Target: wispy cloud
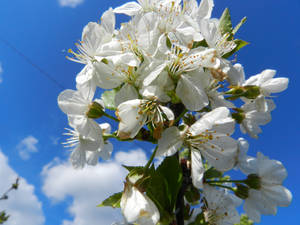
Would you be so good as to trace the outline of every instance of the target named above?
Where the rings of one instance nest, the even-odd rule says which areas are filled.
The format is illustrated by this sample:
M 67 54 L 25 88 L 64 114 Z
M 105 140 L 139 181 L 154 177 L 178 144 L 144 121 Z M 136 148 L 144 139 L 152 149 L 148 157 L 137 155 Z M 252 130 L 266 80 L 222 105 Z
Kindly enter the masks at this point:
M 78 5 L 83 3 L 85 1 L 83 0 L 58 0 L 58 1 L 60 5 L 60 6 L 65 7 L 69 7 L 74 8 L 78 6 Z
M 28 160 L 30 157 L 31 153 L 39 152 L 38 151 L 38 149 L 36 145 L 38 144 L 38 139 L 30 135 L 25 138 L 17 145 L 17 149 L 19 152 L 19 156 L 24 160 Z
M 7 225 L 25 224 L 36 225 L 44 225 L 45 219 L 42 210 L 42 206 L 36 195 L 34 193 L 34 186 L 28 184 L 26 180 L 21 177 L 18 190 L 9 193 L 9 198 L 4 201 L 0 201 L 0 211 L 4 209 L 10 215 L 9 220 L 4 224 Z M 20 176 L 9 166 L 7 158 L 2 152 L 0 148 L 0 194 L 4 193 L 10 186 L 11 184 L 15 182 L 16 178 Z
M 122 191 L 124 179 L 127 173 L 121 165 L 145 165 L 147 161 L 145 153 L 140 149 L 127 152 L 120 152 L 115 155 L 114 159 L 97 165 L 93 167 L 86 167 L 81 170 L 76 170 L 71 166 L 69 162 L 63 162 L 56 160 L 45 166 L 42 173 L 43 181 L 43 192 L 51 199 L 56 202 L 62 202 L 68 195 L 74 199 L 68 209 L 69 213 L 74 217 L 73 220 L 63 220 L 61 225 L 103 225 L 112 224 L 112 222 L 121 221 L 123 220 L 119 209 L 113 209 L 108 207 L 100 208 L 96 207 L 99 203 L 112 194 L 117 192 Z

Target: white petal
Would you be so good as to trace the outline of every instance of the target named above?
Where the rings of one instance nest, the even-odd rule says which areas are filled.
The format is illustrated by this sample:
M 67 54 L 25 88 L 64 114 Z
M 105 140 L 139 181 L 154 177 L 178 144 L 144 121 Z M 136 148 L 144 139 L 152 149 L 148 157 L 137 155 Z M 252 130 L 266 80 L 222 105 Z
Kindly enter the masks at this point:
M 124 78 L 120 73 L 104 63 L 100 62 L 96 63 L 95 64 L 96 73 L 97 81 L 97 85 L 100 87 L 104 89 L 110 89 L 118 87 L 122 82 L 123 82 Z
M 129 16 L 132 16 L 137 14 L 142 8 L 138 3 L 134 2 L 128 2 L 121 6 L 114 9 L 114 13 L 125 14 Z
M 125 83 L 122 87 L 117 93 L 115 97 L 115 105 L 117 106 L 124 102 L 129 100 L 138 99 L 139 96 L 137 91 L 136 88 L 131 85 L 127 83 Z
M 130 100 L 123 103 L 119 105 L 116 112 L 120 120 L 118 134 L 119 137 L 124 139 L 129 138 L 134 138 L 142 127 L 143 127 L 145 123 L 147 118 L 146 115 L 143 115 L 139 114 L 140 107 L 139 106 L 143 100 L 135 99 L 134 100 Z
M 160 218 L 159 212 L 157 208 L 153 202 L 145 195 L 140 192 L 136 187 L 132 186 L 132 187 L 127 184 L 126 185 L 128 186 L 126 186 L 122 196 L 120 204 L 122 212 L 125 218 L 128 223 L 136 223 L 142 225 L 156 225 Z
M 208 98 L 200 83 L 196 81 L 198 80 L 197 79 L 187 75 L 182 75 L 181 78 L 178 83 L 176 89 L 176 93 L 179 98 L 180 98 L 187 109 L 192 111 L 196 111 L 200 110 L 204 107 L 209 104 Z
M 269 80 L 265 82 L 261 85 L 262 90 L 267 93 L 276 93 L 284 91 L 288 87 L 289 79 L 287 78 L 275 78 L 270 80 Z
M 200 146 L 199 148 L 201 151 L 202 156 L 207 160 L 210 165 L 221 171 L 227 171 L 233 168 L 235 164 L 237 155 L 237 144 L 235 140 L 230 137 L 226 136 L 219 136 L 219 138 L 215 138 L 212 140 L 207 141 L 207 143 Z
M 262 70 L 261 75 L 260 73 L 257 81 L 257 85 L 260 86 L 267 81 L 272 79 L 275 75 L 276 74 L 276 70 L 273 70 L 267 69 L 263 71 Z
M 285 207 L 289 206 L 292 200 L 292 195 L 290 191 L 284 187 L 280 185 L 267 185 L 269 186 L 264 185 L 263 188 L 263 192 L 270 201 L 272 201 L 278 205 L 278 206 Z
M 210 130 L 212 128 L 216 121 L 220 121 L 223 119 L 229 118 L 228 117 L 230 112 L 229 111 L 226 107 L 219 107 L 208 113 L 207 113 L 203 116 L 191 126 L 189 130 L 193 136 L 194 136 L 198 135 L 206 130 Z
M 156 155 L 157 157 L 162 156 L 170 156 L 176 153 L 181 147 L 183 143 L 182 138 L 180 132 L 177 127 L 173 127 L 175 126 L 168 128 L 162 133 L 162 137 L 158 140 L 158 149 Z
M 228 72 L 228 78 L 231 85 L 242 85 L 244 83 L 245 79 L 244 69 L 242 65 L 240 64 L 236 64 L 233 66 L 231 66 L 229 71 Z
M 64 91 L 60 93 L 60 94 L 58 97 L 58 104 L 60 108 L 64 113 L 72 115 L 83 115 L 87 112 L 89 103 L 89 101 L 85 99 L 84 98 L 79 91 L 77 91 L 68 89 Z
M 198 13 L 197 17 L 198 21 L 204 19 L 209 19 L 211 16 L 212 11 L 214 6 L 214 4 L 213 0 L 201 0 L 201 2 L 199 6 Z
M 115 27 L 115 16 L 112 9 L 110 7 L 110 9 L 104 12 L 101 18 L 101 24 L 108 33 L 113 34 Z
M 260 152 L 257 153 L 258 165 L 258 173 L 261 178 L 263 183 L 271 185 L 280 185 L 287 176 L 287 172 L 285 168 L 281 162 L 276 160 L 271 160 L 267 158 Z
M 191 173 L 193 185 L 197 188 L 201 189 L 202 187 L 203 189 L 203 178 L 205 170 L 202 163 L 202 160 L 200 152 L 197 150 L 192 149 L 191 154 Z
M 74 168 L 83 168 L 85 166 L 86 160 L 86 152 L 83 150 L 78 147 L 80 146 L 77 146 L 72 152 L 70 156 L 70 160 Z
M 147 86 L 153 82 L 164 69 L 165 68 L 167 64 L 165 63 L 161 63 L 163 64 L 156 65 L 151 72 L 145 79 L 143 83 L 146 87 Z

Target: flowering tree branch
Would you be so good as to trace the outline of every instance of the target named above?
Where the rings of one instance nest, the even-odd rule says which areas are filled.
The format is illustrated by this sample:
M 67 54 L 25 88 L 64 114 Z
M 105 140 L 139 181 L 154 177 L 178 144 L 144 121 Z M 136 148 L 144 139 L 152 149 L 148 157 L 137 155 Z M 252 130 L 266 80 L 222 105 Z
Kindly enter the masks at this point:
M 128 171 L 123 190 L 105 199 L 99 206 L 120 207 L 126 224 L 155 225 L 177 225 L 238 224 L 251 224 L 245 216 L 240 216 L 236 208 L 243 203 L 246 215 L 256 223 L 260 222 L 261 214 L 276 214 L 277 206 L 287 207 L 292 199 L 292 193 L 282 185 L 288 173 L 280 161 L 270 159 L 258 151 L 255 157 L 247 154 L 249 145 L 245 138 L 236 139 L 232 136 L 237 129 L 255 139 L 262 131 L 261 127 L 271 121 L 271 113 L 275 108 L 273 94 L 281 92 L 287 88 L 289 80 L 283 77 L 274 78 L 276 71 L 268 69 L 247 78 L 242 64 L 230 61 L 231 57 L 249 43 L 234 37 L 245 22 L 245 17 L 235 26 L 232 25 L 229 9 L 225 9 L 220 18 L 211 18 L 214 4 L 213 0 L 202 0 L 199 5 L 196 0 L 138 0 L 104 12 L 101 18 L 101 23 L 91 22 L 84 27 L 81 41 L 77 45 L 78 51 L 69 50 L 70 60 L 86 65 L 76 77 L 76 90 L 64 90 L 58 97 L 58 105 L 67 116 L 71 129 L 67 129 L 68 138 L 64 144 L 73 149 L 69 159 L 75 168 L 82 168 L 87 165 L 96 165 L 100 158 L 108 160 L 113 152 L 112 138 L 121 141 L 130 141 L 137 140 L 151 143 L 156 146 L 146 166 L 124 166 Z M 245 178 L 240 180 L 232 179 L 225 174 L 235 168 L 244 174 Z M 131 18 L 117 29 L 115 14 L 126 14 Z M 112 123 L 117 123 L 119 129 L 112 131 L 109 123 L 97 123 L 104 117 L 110 118 Z M 101 99 L 94 97 L 97 89 L 102 89 Z M 162 159 L 161 165 L 156 165 L 157 159 Z M 115 112 L 116 117 L 110 114 L 107 110 Z

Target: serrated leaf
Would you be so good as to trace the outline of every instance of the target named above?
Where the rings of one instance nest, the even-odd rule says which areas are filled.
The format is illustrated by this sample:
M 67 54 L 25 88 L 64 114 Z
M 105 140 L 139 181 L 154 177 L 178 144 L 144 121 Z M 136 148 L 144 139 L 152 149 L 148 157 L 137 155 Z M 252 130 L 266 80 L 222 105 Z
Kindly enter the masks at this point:
M 211 168 L 206 171 L 205 171 L 204 175 L 204 179 L 211 179 L 218 178 L 222 177 L 223 173 L 219 171 L 212 167 Z
M 155 173 L 151 175 L 151 177 L 149 181 L 149 184 L 146 189 L 146 193 L 149 198 L 154 202 L 161 212 L 165 211 L 169 206 L 169 204 L 166 189 L 167 191 L 166 184 L 167 186 L 167 182 L 163 176 L 159 173 L 155 172 Z
M 228 9 L 229 8 L 226 8 L 223 13 L 220 19 L 219 25 L 219 29 L 222 35 L 226 34 L 227 33 L 231 33 L 233 28 L 232 29 L 232 25 L 230 13 Z
M 101 204 L 97 205 L 97 207 L 101 207 L 108 206 L 115 208 L 120 208 L 120 203 L 122 195 L 123 192 L 118 192 L 120 193 L 116 193 L 104 200 Z
M 118 90 L 114 89 L 112 90 L 106 91 L 102 93 L 101 99 L 103 100 L 105 108 L 111 110 L 116 110 L 115 102 L 115 98 L 117 91 Z
M 247 18 L 248 17 L 246 17 L 242 18 L 243 19 L 239 22 L 240 23 L 236 25 L 232 32 L 233 35 L 237 33 L 237 32 L 244 23 L 246 22 Z
M 157 169 L 157 173 L 158 172 L 163 175 L 167 183 L 166 182 L 167 193 L 169 201 L 169 206 L 171 211 L 175 205 L 178 193 L 180 189 L 182 181 L 182 172 L 181 167 L 176 156 L 175 155 L 170 157 L 166 157 L 164 160 Z
M 232 51 L 228 53 L 223 56 L 224 58 L 228 58 L 238 51 L 242 48 L 249 44 L 248 42 L 241 40 L 238 39 L 234 40 L 234 41 L 236 45 L 236 46 Z

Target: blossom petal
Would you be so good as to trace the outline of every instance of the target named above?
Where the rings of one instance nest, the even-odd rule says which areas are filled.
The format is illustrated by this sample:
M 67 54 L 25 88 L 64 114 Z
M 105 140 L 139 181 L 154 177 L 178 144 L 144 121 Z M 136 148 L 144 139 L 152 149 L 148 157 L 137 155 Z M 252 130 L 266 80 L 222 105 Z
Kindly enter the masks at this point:
M 141 104 L 142 100 L 136 99 L 132 100 L 131 100 L 124 102 L 118 106 L 116 113 L 120 121 L 119 125 L 118 136 L 123 139 L 130 138 L 134 138 L 142 127 L 143 127 L 146 121 L 147 117 L 144 115 L 139 114 L 139 109 L 140 111 L 139 105 Z
M 202 165 L 202 160 L 200 152 L 198 150 L 192 149 L 191 154 L 191 175 L 193 184 L 195 187 L 200 189 L 203 188 L 203 178 L 205 170 L 203 164 Z
M 129 16 L 132 16 L 137 14 L 142 8 L 138 3 L 134 2 L 128 2 L 121 6 L 114 9 L 113 12 L 116 13 L 121 14 L 125 14 Z
M 162 156 L 170 156 L 176 153 L 181 147 L 183 143 L 182 138 L 180 132 L 177 127 L 173 126 L 173 127 L 168 128 L 162 133 L 162 137 L 158 140 L 158 149 L 156 155 L 157 157 Z
M 208 98 L 200 83 L 194 78 L 190 76 L 186 75 L 182 75 L 181 78 L 178 83 L 176 89 L 176 95 L 180 98 L 187 109 L 192 111 L 196 111 L 200 110 L 204 107 L 209 104 Z
M 64 113 L 74 115 L 82 115 L 86 113 L 88 109 L 88 106 L 89 102 L 85 99 L 84 98 L 79 91 L 77 91 L 68 89 L 64 91 L 60 93 L 60 94 L 58 97 L 58 104 L 60 108 Z

